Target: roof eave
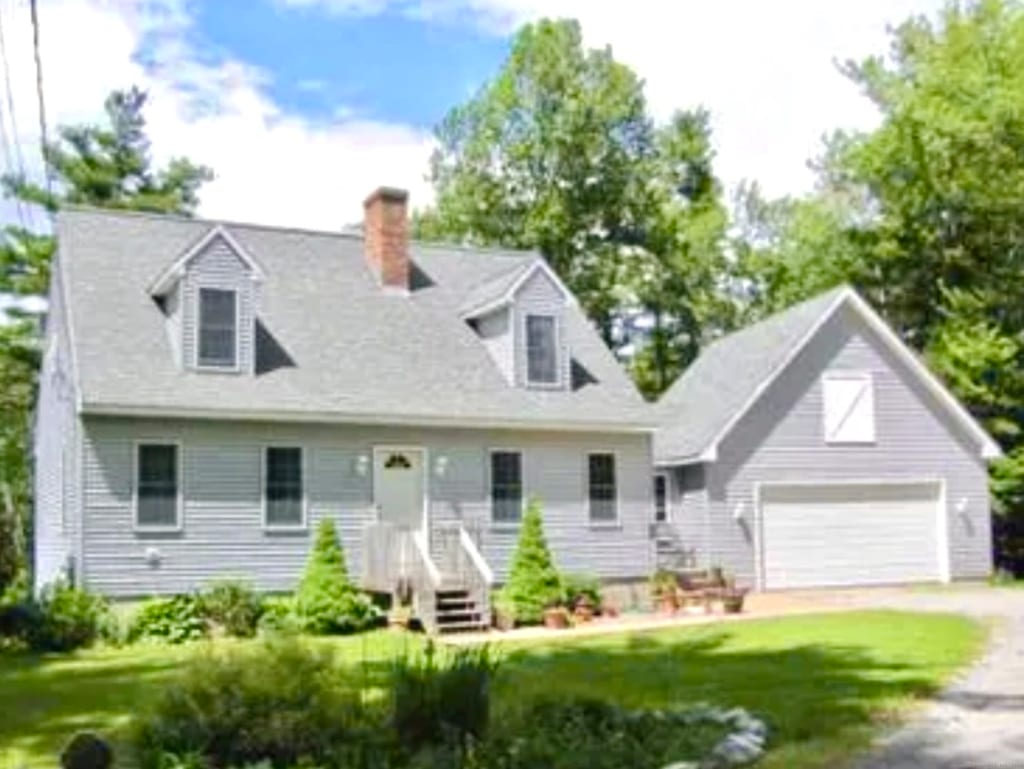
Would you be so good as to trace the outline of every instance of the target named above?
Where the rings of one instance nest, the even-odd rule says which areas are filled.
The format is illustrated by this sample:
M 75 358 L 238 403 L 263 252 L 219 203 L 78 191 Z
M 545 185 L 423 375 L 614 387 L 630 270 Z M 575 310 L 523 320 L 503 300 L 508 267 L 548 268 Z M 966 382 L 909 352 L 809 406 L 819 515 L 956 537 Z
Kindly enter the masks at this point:
M 328 412 L 245 409 L 217 409 L 194 407 L 156 406 L 80 401 L 79 413 L 84 416 L 199 419 L 206 420 L 354 424 L 384 424 L 409 426 L 496 429 L 523 429 L 527 430 L 651 434 L 657 430 L 657 426 L 641 421 L 603 422 L 511 419 L 486 417 L 456 417 L 423 415 L 344 412 Z

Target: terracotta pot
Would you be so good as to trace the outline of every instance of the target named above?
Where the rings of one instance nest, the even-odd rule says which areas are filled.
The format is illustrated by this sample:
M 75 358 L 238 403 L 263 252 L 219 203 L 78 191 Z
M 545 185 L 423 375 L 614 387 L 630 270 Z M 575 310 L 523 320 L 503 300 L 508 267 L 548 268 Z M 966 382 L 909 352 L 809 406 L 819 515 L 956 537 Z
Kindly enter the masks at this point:
M 658 597 L 658 605 L 662 613 L 669 614 L 675 614 L 680 606 L 676 596 L 672 594 L 665 594 Z
M 734 614 L 741 613 L 744 604 L 745 592 L 732 592 L 725 595 L 721 598 L 722 611 L 727 614 Z
M 545 609 L 543 617 L 544 627 L 551 629 L 565 629 L 569 627 L 569 616 L 567 611 L 563 608 L 559 608 Z

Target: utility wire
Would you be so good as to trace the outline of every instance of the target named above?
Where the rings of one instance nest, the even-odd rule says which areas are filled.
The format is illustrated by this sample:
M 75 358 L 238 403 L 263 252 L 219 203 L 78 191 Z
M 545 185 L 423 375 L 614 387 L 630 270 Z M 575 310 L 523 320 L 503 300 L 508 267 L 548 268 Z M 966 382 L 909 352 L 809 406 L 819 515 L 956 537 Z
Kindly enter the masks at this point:
M 37 0 L 30 0 L 30 8 L 33 33 L 33 49 L 36 73 L 36 87 L 38 99 L 38 108 L 40 131 L 40 139 L 46 185 L 48 194 L 52 199 L 53 193 L 53 184 L 51 171 L 47 156 L 48 139 L 43 82 L 43 73 L 40 49 L 40 28 L 37 5 Z
M 5 85 L 7 109 L 11 126 L 11 132 L 8 137 L 5 122 L 0 114 L 0 140 L 3 144 L 4 156 L 8 172 L 17 175 L 20 179 L 25 179 L 25 163 L 19 140 L 19 133 L 11 84 L 10 72 L 3 30 L 3 7 L 0 3 L 0 61 L 2 65 Z M 25 211 L 27 207 L 22 200 L 16 198 L 17 213 L 22 228 L 27 229 Z M 13 145 L 13 159 L 10 145 Z M 32 212 L 29 208 L 29 220 Z M 12 161 L 16 161 L 16 166 Z

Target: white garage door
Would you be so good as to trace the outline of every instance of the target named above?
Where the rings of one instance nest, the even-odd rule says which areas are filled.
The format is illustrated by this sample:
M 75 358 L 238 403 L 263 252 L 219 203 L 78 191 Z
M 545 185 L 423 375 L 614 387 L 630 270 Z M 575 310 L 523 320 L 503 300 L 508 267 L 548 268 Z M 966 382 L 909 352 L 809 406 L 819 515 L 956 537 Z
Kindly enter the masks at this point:
M 933 482 L 916 484 L 767 486 L 761 488 L 762 544 L 765 587 L 769 589 L 933 581 L 941 579 L 940 544 L 944 539 L 939 529 L 939 486 Z

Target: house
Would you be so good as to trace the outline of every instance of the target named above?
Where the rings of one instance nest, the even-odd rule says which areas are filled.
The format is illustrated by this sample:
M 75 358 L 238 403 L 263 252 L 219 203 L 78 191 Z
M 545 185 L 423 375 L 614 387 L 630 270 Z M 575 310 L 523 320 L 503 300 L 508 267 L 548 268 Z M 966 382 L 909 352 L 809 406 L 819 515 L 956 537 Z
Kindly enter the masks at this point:
M 992 567 L 987 461 L 999 455 L 999 447 L 855 291 L 843 286 L 722 339 L 708 347 L 655 406 L 661 426 L 655 440 L 658 557 L 661 563 L 718 565 L 736 574 L 739 582 L 761 589 L 933 581 L 987 577 Z
M 650 536 L 653 415 L 564 285 L 537 254 L 409 243 L 405 192 L 384 188 L 366 199 L 363 236 L 80 208 L 61 210 L 36 426 L 36 585 L 67 574 L 78 584 L 116 598 L 191 591 L 216 578 L 243 577 L 267 592 L 294 588 L 319 520 L 331 518 L 338 526 L 351 571 L 368 590 L 392 591 L 400 578 L 415 584 L 418 609 L 429 622 L 441 622 L 437 607 L 458 602 L 468 610 L 450 620 L 473 625 L 487 620 L 487 587 L 505 577 L 525 502 L 534 497 L 542 502 L 550 546 L 561 568 L 619 581 L 645 577 L 653 566 Z

